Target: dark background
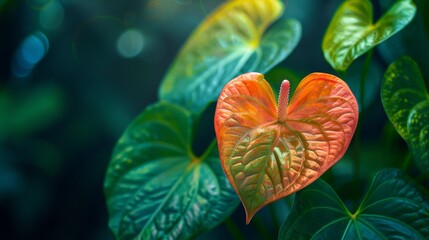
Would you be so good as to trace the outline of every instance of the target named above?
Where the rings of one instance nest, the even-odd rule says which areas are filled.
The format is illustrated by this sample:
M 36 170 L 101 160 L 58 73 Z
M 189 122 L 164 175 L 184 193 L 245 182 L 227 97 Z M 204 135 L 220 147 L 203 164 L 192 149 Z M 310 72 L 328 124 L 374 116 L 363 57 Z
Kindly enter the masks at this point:
M 0 0 L 0 239 L 114 239 L 107 226 L 108 218 L 102 186 L 107 166 L 115 143 L 129 123 L 148 105 L 157 101 L 157 91 L 163 77 L 186 38 L 205 16 L 223 2 L 219 0 L 40 0 Z M 366 88 L 369 117 L 364 123 L 365 127 L 364 138 L 368 146 L 370 159 L 376 159 L 381 154 L 377 149 L 371 148 L 371 144 L 380 140 L 386 119 L 379 100 L 379 87 L 384 71 L 393 60 L 404 54 L 412 56 L 419 64 L 428 80 L 429 72 L 427 57 L 429 53 L 428 34 L 428 0 L 416 0 L 418 7 L 418 15 L 406 29 L 377 48 L 369 74 Z M 323 34 L 336 9 L 342 1 L 300 0 L 289 0 L 284 16 L 297 18 L 303 24 L 303 35 L 298 47 L 280 66 L 299 76 L 318 71 L 335 73 L 324 60 L 321 48 Z M 362 67 L 363 58 L 359 58 L 352 66 L 346 78 L 357 96 L 359 75 Z M 240 205 L 233 217 L 240 228 L 251 238 L 259 238 L 252 225 L 244 226 L 244 211 Z M 215 239 L 221 236 L 231 237 L 222 225 L 205 235 L 201 239 Z M 389 0 L 374 1 L 375 18 L 393 1 Z M 402 140 L 394 133 L 391 138 L 403 145 Z M 364 177 L 373 173 L 364 171 Z M 262 210 L 261 216 L 266 216 L 267 212 Z

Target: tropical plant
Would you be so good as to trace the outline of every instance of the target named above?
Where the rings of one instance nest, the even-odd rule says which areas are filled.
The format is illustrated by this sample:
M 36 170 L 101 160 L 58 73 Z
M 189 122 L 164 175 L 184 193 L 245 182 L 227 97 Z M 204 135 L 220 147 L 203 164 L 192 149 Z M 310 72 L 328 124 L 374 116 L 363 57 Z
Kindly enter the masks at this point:
M 384 42 L 409 24 L 416 14 L 416 7 L 412 0 L 397 0 L 375 24 L 370 0 L 347 0 L 339 7 L 326 31 L 322 46 L 325 59 L 344 79 L 325 73 L 311 73 L 301 80 L 282 81 L 277 105 L 275 99 L 276 93 L 265 79 L 280 72 L 283 79 L 292 77 L 287 72 L 274 67 L 283 61 L 298 44 L 301 37 L 301 26 L 298 20 L 281 18 L 285 5 L 279 0 L 237 0 L 226 2 L 204 20 L 186 42 L 163 79 L 159 93 L 160 101 L 148 107 L 131 123 L 117 143 L 105 178 L 105 191 L 110 217 L 109 225 L 117 239 L 185 239 L 194 238 L 225 221 L 229 224 L 233 236 L 240 240 L 245 236 L 236 229 L 234 220 L 228 219 L 241 201 L 245 207 L 247 224 L 259 209 L 277 200 L 294 201 L 291 210 L 283 209 L 287 217 L 280 229 L 278 239 L 429 239 L 429 205 L 425 176 L 429 171 L 429 96 L 423 77 L 414 61 L 407 57 L 400 58 L 387 69 L 381 88 L 382 103 L 387 116 L 409 147 L 409 157 L 404 160 L 403 169 L 384 167 L 376 174 L 366 194 L 359 203 L 359 191 L 369 179 L 362 176 L 364 143 L 363 135 L 364 123 L 371 117 L 365 101 L 366 80 L 375 47 Z M 217 139 L 198 155 L 193 146 L 201 130 L 202 119 L 217 99 L 214 115 L 214 127 Z M 359 103 L 347 84 L 347 71 L 354 61 L 367 53 L 360 76 Z M 337 162 L 351 163 L 348 184 L 354 188 L 353 193 L 342 201 L 336 188 L 342 180 L 333 168 Z M 413 171 L 424 173 L 418 179 L 409 175 Z M 293 96 L 289 102 L 290 88 L 296 88 Z M 411 155 L 415 160 L 417 170 L 412 168 Z M 274 219 L 276 213 L 270 209 Z

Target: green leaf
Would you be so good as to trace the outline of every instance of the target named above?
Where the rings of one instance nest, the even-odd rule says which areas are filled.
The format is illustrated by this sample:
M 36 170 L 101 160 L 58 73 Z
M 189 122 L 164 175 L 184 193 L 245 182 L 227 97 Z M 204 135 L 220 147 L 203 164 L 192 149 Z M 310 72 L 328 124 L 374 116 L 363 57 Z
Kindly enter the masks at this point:
M 357 58 L 384 41 L 405 27 L 413 18 L 416 12 L 416 8 L 414 4 L 411 0 L 397 0 L 393 6 L 375 23 L 373 23 L 373 9 L 370 0 L 346 0 L 339 8 L 335 14 L 324 36 L 322 47 L 325 58 L 334 69 L 342 72 L 346 71 L 350 64 Z
M 429 114 L 429 94 L 427 90 L 420 70 L 416 63 L 411 59 L 407 57 L 402 57 L 390 65 L 385 74 L 381 90 L 381 97 L 384 109 L 389 119 L 397 131 L 408 143 L 417 163 L 425 173 L 429 173 L 429 144 L 427 139 L 428 133 L 429 118 L 427 117 Z
M 408 135 L 407 124 L 409 114 L 412 108 L 420 102 L 427 100 L 429 100 L 429 96 L 427 92 L 423 78 L 418 66 L 413 60 L 407 57 L 402 57 L 390 65 L 385 74 L 381 89 L 381 99 L 385 110 L 388 117 L 400 135 L 407 141 L 409 139 Z
M 332 188 L 322 180 L 318 180 L 303 190 L 297 193 L 292 212 L 288 217 L 280 230 L 279 239 L 429 239 L 429 206 L 427 201 L 417 188 L 400 170 L 392 169 L 386 169 L 379 172 L 375 177 L 366 195 L 355 213 L 351 213 Z
M 411 111 L 408 120 L 407 128 L 408 127 L 409 140 L 413 154 L 417 164 L 421 170 L 428 174 L 429 174 L 429 99 L 416 105 Z
M 280 0 L 242 0 L 240 1 L 229 1 L 207 18 L 196 30 L 188 40 L 179 53 L 175 61 L 164 78 L 159 94 L 161 99 L 182 105 L 194 113 L 200 113 L 210 102 L 215 101 L 225 83 L 241 73 L 252 71 L 265 72 L 286 58 L 296 46 L 301 36 L 301 26 L 298 21 L 289 19 L 280 21 L 264 34 L 270 24 L 280 17 L 284 7 Z
M 118 239 L 188 239 L 212 228 L 225 219 L 238 206 L 238 199 L 222 170 L 217 153 L 210 148 L 200 157 L 194 156 L 191 150 L 192 132 L 193 123 L 191 113 L 180 107 L 169 103 L 158 103 L 147 108 L 128 128 L 118 142 L 109 166 L 105 182 L 105 189 L 110 217 L 109 225 Z

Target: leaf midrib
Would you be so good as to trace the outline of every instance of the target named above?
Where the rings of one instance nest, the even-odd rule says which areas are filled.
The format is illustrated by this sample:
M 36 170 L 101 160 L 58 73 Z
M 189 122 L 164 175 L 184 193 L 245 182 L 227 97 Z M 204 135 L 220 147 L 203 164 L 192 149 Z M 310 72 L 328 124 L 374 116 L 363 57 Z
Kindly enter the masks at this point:
M 140 239 L 141 234 L 143 234 L 147 227 L 149 227 L 153 222 L 155 218 L 163 208 L 177 188 L 182 184 L 184 180 L 187 175 L 188 174 L 196 168 L 197 164 L 189 164 L 183 171 L 181 175 L 178 178 L 175 183 L 170 190 L 167 195 L 164 199 L 159 205 L 157 209 L 153 212 L 151 217 L 142 228 L 140 232 L 139 237 Z
M 191 83 L 187 88 L 184 88 L 184 92 L 193 92 L 195 88 L 196 88 L 201 85 L 201 82 L 205 82 L 205 79 L 209 78 L 210 76 L 220 68 L 228 64 L 228 63 L 236 61 L 236 59 L 240 59 L 237 64 L 233 71 L 228 75 L 233 75 L 233 73 L 235 74 L 242 68 L 253 53 L 253 50 L 249 48 L 243 47 L 234 51 L 226 57 L 221 59 L 218 63 L 209 67 L 207 71 L 200 75 L 196 80 L 190 81 Z

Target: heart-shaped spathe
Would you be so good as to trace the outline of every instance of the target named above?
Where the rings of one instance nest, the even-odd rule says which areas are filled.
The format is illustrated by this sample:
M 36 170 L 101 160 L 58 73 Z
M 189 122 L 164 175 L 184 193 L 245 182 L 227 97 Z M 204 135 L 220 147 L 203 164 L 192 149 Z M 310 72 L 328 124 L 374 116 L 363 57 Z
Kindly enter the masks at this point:
M 304 78 L 298 86 L 288 107 L 289 84 L 287 80 L 283 81 L 279 98 L 279 107 L 277 107 L 272 89 L 261 73 L 246 73 L 229 82 L 223 89 L 218 100 L 214 122 L 220 157 L 224 172 L 242 201 L 246 211 L 246 222 L 249 223 L 251 219 L 258 210 L 269 203 L 293 193 L 308 185 L 320 176 L 343 156 L 347 149 L 355 131 L 358 119 L 358 105 L 355 97 L 345 82 L 333 75 L 322 73 L 313 73 Z

